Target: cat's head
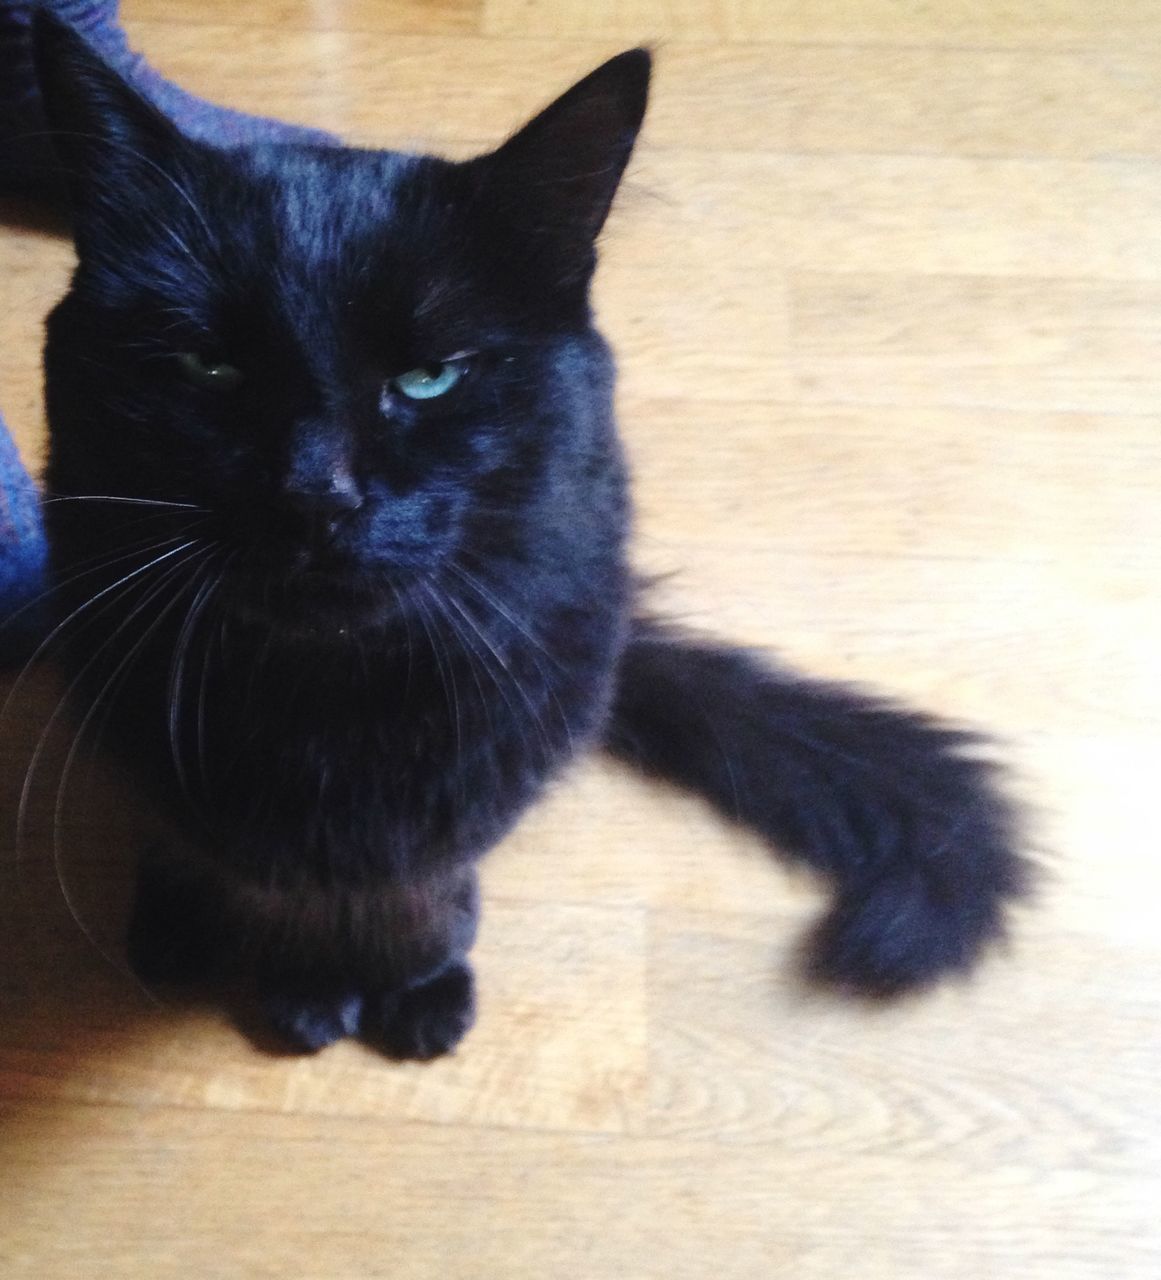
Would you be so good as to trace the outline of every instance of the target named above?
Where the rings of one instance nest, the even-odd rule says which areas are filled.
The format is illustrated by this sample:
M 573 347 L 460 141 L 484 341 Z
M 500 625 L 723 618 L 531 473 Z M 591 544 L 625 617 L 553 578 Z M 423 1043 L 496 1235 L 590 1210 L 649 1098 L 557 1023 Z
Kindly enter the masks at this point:
M 47 111 L 71 188 L 79 263 L 70 291 L 50 320 L 46 362 L 50 433 L 49 485 L 55 493 L 124 495 L 203 509 L 199 536 L 216 541 L 241 596 L 279 602 L 276 609 L 380 608 L 385 590 L 459 556 L 549 556 L 556 540 L 606 539 L 623 524 L 623 493 L 611 416 L 611 363 L 590 322 L 588 296 L 595 245 L 642 121 L 649 77 L 649 55 L 638 49 L 612 59 L 571 89 L 495 151 L 462 164 L 419 155 L 290 144 L 223 150 L 189 140 L 67 29 L 43 19 L 38 25 L 38 61 Z

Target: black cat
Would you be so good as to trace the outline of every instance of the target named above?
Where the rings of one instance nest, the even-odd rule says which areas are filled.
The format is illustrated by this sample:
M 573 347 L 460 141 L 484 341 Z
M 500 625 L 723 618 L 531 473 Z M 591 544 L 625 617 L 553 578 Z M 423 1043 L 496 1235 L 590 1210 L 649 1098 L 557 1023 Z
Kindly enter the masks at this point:
M 272 1026 L 302 1050 L 357 1032 L 395 1056 L 428 1058 L 453 1048 L 474 1018 L 470 949 L 479 908 L 475 864 L 577 753 L 601 746 L 646 771 L 690 788 L 833 881 L 838 899 L 814 939 L 816 974 L 853 989 L 890 994 L 966 966 L 1001 932 L 1004 905 L 1024 888 L 1026 866 L 1013 849 L 1013 819 L 968 736 L 854 692 L 780 672 L 745 652 L 691 639 L 643 616 L 625 554 L 630 502 L 612 414 L 613 359 L 591 323 L 588 294 L 599 233 L 644 116 L 651 58 L 635 49 L 599 67 L 493 153 L 464 163 L 404 154 L 294 144 L 220 150 L 185 139 L 68 30 L 42 19 L 37 49 L 45 102 L 71 182 L 79 268 L 47 327 L 46 388 L 51 435 L 46 510 L 54 570 L 68 613 L 58 632 L 84 733 L 96 717 L 175 820 L 173 843 L 144 857 L 129 941 L 132 963 L 148 981 L 220 978 L 252 984 Z

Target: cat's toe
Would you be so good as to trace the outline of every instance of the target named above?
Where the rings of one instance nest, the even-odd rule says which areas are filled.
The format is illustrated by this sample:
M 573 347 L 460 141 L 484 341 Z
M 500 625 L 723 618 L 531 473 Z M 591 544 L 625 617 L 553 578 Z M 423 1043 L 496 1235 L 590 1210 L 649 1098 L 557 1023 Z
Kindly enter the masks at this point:
M 306 996 L 300 994 L 268 991 L 261 996 L 260 1003 L 268 1025 L 288 1048 L 298 1053 L 314 1053 L 341 1039 L 355 1034 L 359 1027 L 362 1011 L 362 998 L 354 994 Z
M 363 1032 L 368 1041 L 392 1058 L 426 1061 L 451 1052 L 471 1027 L 475 1018 L 475 990 L 472 969 L 465 963 L 456 963 L 424 984 L 399 993 L 390 993 L 375 1001 L 368 1001 L 364 1019 Z

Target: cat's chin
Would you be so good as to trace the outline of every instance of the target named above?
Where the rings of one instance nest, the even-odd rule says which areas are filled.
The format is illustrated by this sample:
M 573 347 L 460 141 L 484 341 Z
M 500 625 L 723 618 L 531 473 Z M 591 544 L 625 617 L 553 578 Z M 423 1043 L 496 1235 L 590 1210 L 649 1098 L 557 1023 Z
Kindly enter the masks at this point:
M 242 625 L 264 629 L 289 641 L 324 645 L 389 627 L 399 617 L 402 586 L 385 575 L 366 573 L 340 575 L 306 571 L 287 577 L 263 581 L 249 580 L 237 584 L 229 599 L 229 610 Z

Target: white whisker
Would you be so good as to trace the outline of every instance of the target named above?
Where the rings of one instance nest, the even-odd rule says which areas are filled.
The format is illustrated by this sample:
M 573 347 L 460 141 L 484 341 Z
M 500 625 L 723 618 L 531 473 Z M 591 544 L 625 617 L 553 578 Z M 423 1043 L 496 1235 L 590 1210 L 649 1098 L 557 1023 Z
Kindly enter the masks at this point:
M 40 643 L 24 665 L 12 685 L 0 709 L 0 723 L 7 714 L 13 699 L 37 661 L 44 655 L 58 636 L 74 621 L 99 601 L 118 588 L 124 586 L 145 572 L 200 541 L 193 537 L 126 574 L 88 599 L 57 623 Z M 108 604 L 95 617 L 103 616 L 107 610 Z
M 41 505 L 65 502 L 105 502 L 118 504 L 141 505 L 156 507 L 177 508 L 200 511 L 206 511 L 206 508 L 198 504 L 145 498 L 134 496 L 81 494 L 83 495 L 51 495 L 40 499 Z
M 68 784 L 75 761 L 89 725 L 107 697 L 106 714 L 116 695 L 116 687 L 184 594 L 188 582 L 168 601 L 120 660 L 98 692 L 76 729 L 59 778 L 53 812 L 52 835 L 53 861 L 57 882 L 70 915 L 87 940 L 104 960 L 119 972 L 129 977 L 155 1003 L 161 1003 L 130 969 L 120 963 L 101 946 L 78 910 L 64 873 L 61 829 Z M 93 658 L 94 662 L 123 629 L 149 604 L 165 591 L 192 557 L 169 568 L 147 597 L 128 616 Z M 46 732 L 74 689 L 72 684 L 46 727 Z M 18 823 L 18 842 L 24 818 L 25 796 L 22 792 Z M 29 788 L 36 765 L 35 755 L 25 779 L 25 789 Z
M 108 648 L 133 620 L 165 589 L 172 577 L 188 560 L 196 557 L 201 552 L 195 551 L 187 560 L 169 567 L 158 584 L 154 584 L 143 599 L 137 603 L 74 676 L 43 728 L 27 768 L 18 807 L 16 831 L 17 848 L 21 848 L 25 819 L 33 780 L 54 726 L 64 713 L 71 697 L 88 673 L 99 660 Z M 177 552 L 172 552 L 152 563 L 157 563 Z

